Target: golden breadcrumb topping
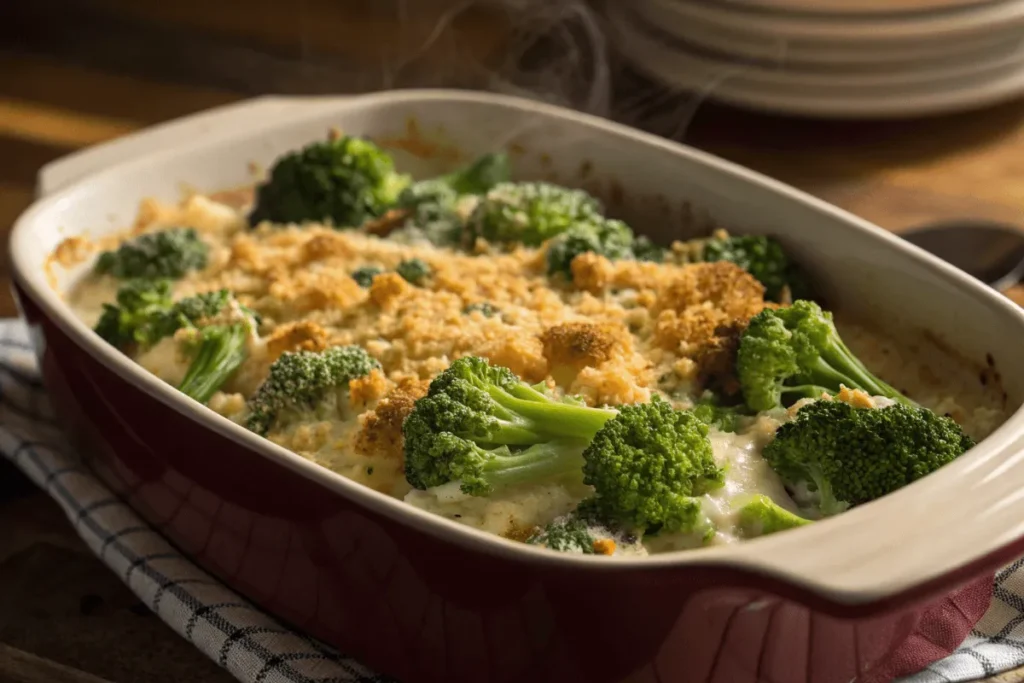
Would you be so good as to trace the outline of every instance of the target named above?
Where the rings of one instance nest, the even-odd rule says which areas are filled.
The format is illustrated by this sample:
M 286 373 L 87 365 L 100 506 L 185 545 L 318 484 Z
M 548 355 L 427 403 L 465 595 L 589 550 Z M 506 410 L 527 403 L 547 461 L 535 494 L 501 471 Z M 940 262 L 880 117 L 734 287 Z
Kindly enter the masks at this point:
M 843 386 L 839 392 L 835 395 L 835 399 L 846 403 L 857 408 L 876 408 L 876 403 L 872 396 L 863 390 L 857 389 L 853 389 Z
M 210 247 L 209 265 L 174 283 L 176 298 L 226 287 L 261 317 L 261 343 L 223 393 L 250 396 L 265 376 L 271 363 L 286 351 L 318 351 L 334 345 L 358 344 L 381 363 L 381 370 L 351 384 L 348 404 L 335 421 L 296 425 L 268 438 L 383 491 L 401 490 L 401 423 L 432 378 L 458 357 L 475 354 L 510 369 L 531 384 L 545 382 L 557 392 L 576 394 L 592 405 L 619 405 L 648 400 L 656 393 L 677 404 L 688 404 L 704 383 L 736 390 L 731 368 L 737 337 L 751 316 L 767 306 L 762 285 L 738 266 L 727 262 L 689 264 L 610 260 L 593 254 L 580 255 L 572 263 L 573 282 L 554 282 L 545 275 L 545 247 L 500 251 L 481 241 L 472 253 L 405 244 L 359 230 L 335 230 L 325 226 L 261 226 L 249 229 L 241 209 L 196 195 L 178 205 L 144 202 L 132 233 L 180 225 L 193 225 Z M 118 284 L 108 276 L 89 276 L 75 294 L 73 304 L 90 325 L 98 318 L 102 303 L 113 299 Z M 431 275 L 419 284 L 408 283 L 395 270 L 406 259 L 419 259 L 429 266 Z M 239 420 L 245 403 L 220 396 L 210 404 Z M 365 288 L 352 277 L 355 270 L 370 266 L 381 270 Z M 488 303 L 494 313 L 467 312 L 468 306 Z

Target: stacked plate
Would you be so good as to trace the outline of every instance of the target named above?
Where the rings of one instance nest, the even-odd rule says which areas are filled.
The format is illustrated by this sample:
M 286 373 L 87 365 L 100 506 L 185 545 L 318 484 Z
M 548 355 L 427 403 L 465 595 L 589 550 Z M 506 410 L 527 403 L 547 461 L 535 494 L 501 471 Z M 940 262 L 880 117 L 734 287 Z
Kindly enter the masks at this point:
M 603 11 L 612 44 L 627 61 L 669 87 L 702 93 L 732 104 L 782 113 L 845 118 L 890 118 L 936 114 L 982 107 L 1024 95 L 1024 0 L 630 0 L 604 0 Z

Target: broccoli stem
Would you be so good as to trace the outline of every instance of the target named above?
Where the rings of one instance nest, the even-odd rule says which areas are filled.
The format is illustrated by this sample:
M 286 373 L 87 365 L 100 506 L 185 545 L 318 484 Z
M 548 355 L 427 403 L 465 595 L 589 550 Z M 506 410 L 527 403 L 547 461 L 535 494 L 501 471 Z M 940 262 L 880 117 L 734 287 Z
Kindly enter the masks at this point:
M 544 435 L 557 437 L 591 439 L 606 422 L 619 414 L 614 410 L 602 409 L 556 402 L 523 383 L 509 392 L 492 385 L 486 389 L 495 402 L 511 413 L 510 417 L 519 423 L 520 427 L 510 427 L 507 434 L 502 435 L 512 438 L 520 435 L 529 440 L 518 442 L 508 441 L 505 443 L 535 443 Z
M 246 357 L 246 342 L 248 331 L 245 325 L 214 325 L 202 329 L 198 349 L 178 389 L 198 402 L 205 404 L 244 361 Z
M 884 396 L 909 406 L 917 405 L 894 388 L 870 372 L 837 335 L 833 335 L 830 344 L 823 350 L 819 359 L 815 364 L 815 372 L 830 379 L 830 386 L 846 385 L 856 387 L 876 396 Z
M 495 455 L 482 467 L 481 476 L 493 488 L 505 487 L 518 484 L 537 482 L 569 474 L 580 474 L 583 466 L 583 453 L 588 444 L 587 440 L 575 439 L 559 439 L 533 445 L 522 451 L 508 455 Z
M 849 506 L 837 499 L 830 481 L 818 465 L 809 465 L 807 468 L 808 473 L 816 488 L 818 495 L 818 506 L 822 513 L 827 516 L 835 515 L 844 512 Z
M 507 154 L 502 153 L 494 153 L 481 156 L 468 166 L 444 176 L 443 180 L 456 192 L 460 194 L 479 194 L 485 192 L 497 183 L 507 181 L 510 175 L 510 171 Z
M 837 393 L 833 390 L 825 386 L 813 384 L 799 384 L 797 385 L 784 385 L 781 389 L 781 394 L 785 396 L 794 398 L 796 400 L 807 398 L 808 399 L 820 399 L 823 393 L 832 394 Z
M 782 507 L 765 495 L 758 495 L 740 510 L 738 521 L 739 528 L 749 537 L 763 536 L 811 524 L 811 520 L 802 517 Z

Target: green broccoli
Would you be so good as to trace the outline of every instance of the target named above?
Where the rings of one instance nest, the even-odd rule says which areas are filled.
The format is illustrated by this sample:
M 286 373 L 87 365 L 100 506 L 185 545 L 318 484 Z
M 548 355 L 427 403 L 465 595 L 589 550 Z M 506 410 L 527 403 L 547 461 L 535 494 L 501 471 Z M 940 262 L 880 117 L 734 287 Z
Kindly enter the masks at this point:
M 559 401 L 526 384 L 507 368 L 490 365 L 486 359 L 469 356 L 458 359 L 432 380 L 426 396 L 418 400 L 403 425 L 406 480 L 415 488 L 425 489 L 460 480 L 463 492 L 472 495 L 487 495 L 497 487 L 580 472 L 582 454 L 590 439 L 605 422 L 618 414 L 615 410 L 588 407 L 573 400 Z
M 369 288 L 372 284 L 374 277 L 385 272 L 382 268 L 375 266 L 364 266 L 352 272 L 351 277 L 358 283 L 360 287 Z
M 115 303 L 104 303 L 101 314 L 94 328 L 97 334 L 111 345 L 123 351 L 136 345 L 144 347 L 148 347 L 157 340 L 174 332 L 178 327 L 173 327 L 168 332 L 158 328 L 166 327 L 166 314 L 173 306 L 171 283 L 165 280 L 129 280 L 120 286 L 117 292 Z
M 165 280 L 152 281 L 134 280 L 126 283 L 118 291 L 116 304 L 106 304 L 94 330 L 105 340 L 122 350 L 134 349 L 145 350 L 182 329 L 189 331 L 183 337 L 184 349 L 192 360 L 178 389 L 203 404 L 227 381 L 247 357 L 247 342 L 259 324 L 259 316 L 239 303 L 227 289 L 203 293 L 174 302 L 171 297 L 170 284 Z
M 482 195 L 498 184 L 509 181 L 510 173 L 508 156 L 502 152 L 483 155 L 470 165 L 448 174 L 437 177 L 414 182 L 403 190 L 397 201 L 398 207 L 407 209 L 427 205 L 448 209 L 454 209 L 454 203 L 459 197 L 469 195 Z
M 707 426 L 689 412 L 673 410 L 667 402 L 657 398 L 651 403 L 614 409 L 589 407 L 572 398 L 557 400 L 524 383 L 507 368 L 493 366 L 480 357 L 463 357 L 437 376 L 403 424 L 405 475 L 410 485 L 421 490 L 456 482 L 464 494 L 487 497 L 497 488 L 570 476 L 595 489 L 592 511 L 608 525 L 625 528 L 713 533 L 696 496 L 724 484 L 723 473 L 713 459 Z
M 500 314 L 500 310 L 495 306 L 489 302 L 475 302 L 464 307 L 463 312 L 467 314 L 474 312 L 479 312 L 485 317 L 492 317 Z
M 559 552 L 565 552 L 585 554 L 595 554 L 594 546 L 597 540 L 587 519 L 574 515 L 568 515 L 555 520 L 530 536 L 526 542 L 532 545 L 540 545 Z
M 117 249 L 103 252 L 98 257 L 94 269 L 98 274 L 108 274 L 121 279 L 179 279 L 192 270 L 200 270 L 206 267 L 208 258 L 208 246 L 193 228 L 172 228 L 140 235 L 121 244 Z
M 419 286 L 425 283 L 432 273 L 432 268 L 419 258 L 414 258 L 401 261 L 396 268 L 396 272 L 405 280 L 411 284 Z
M 506 445 L 484 448 L 479 442 L 444 431 L 436 431 L 414 411 L 403 423 L 403 435 L 406 445 L 405 479 L 416 489 L 426 489 L 458 481 L 462 492 L 474 496 L 487 496 L 497 489 L 578 474 L 582 465 L 581 455 L 588 442 L 583 439 L 556 439 L 515 450 Z
M 603 520 L 632 528 L 639 528 L 650 534 L 660 531 L 698 533 L 708 538 L 714 534 L 714 527 L 702 511 L 700 495 L 725 485 L 724 471 L 715 461 L 706 425 L 691 412 L 675 410 L 665 401 L 656 396 L 650 403 L 621 406 L 616 417 L 608 421 L 594 436 L 583 454 L 583 483 L 594 488 L 594 505 Z
M 618 548 L 638 547 L 640 542 L 640 534 L 634 531 L 608 524 L 601 520 L 593 498 L 584 499 L 572 512 L 557 518 L 545 526 L 534 531 L 526 540 L 527 544 L 540 546 L 559 552 L 585 554 L 614 554 Z
M 573 225 L 552 239 L 547 246 L 546 257 L 547 271 L 548 275 L 561 274 L 571 282 L 573 278 L 571 264 L 576 257 L 584 253 L 594 253 L 612 260 L 628 259 L 633 258 L 634 235 L 629 226 L 620 221 L 612 219 L 597 219 Z
M 388 234 L 388 239 L 393 242 L 418 246 L 428 245 L 445 248 L 461 248 L 464 228 L 464 218 L 457 209 L 449 211 L 440 205 L 426 203 L 413 208 L 410 216 L 403 225 Z
M 351 136 L 342 136 L 310 144 L 300 150 L 278 157 L 270 171 L 269 178 L 257 188 L 254 208 L 249 217 L 250 224 L 255 226 L 264 221 L 284 223 L 328 222 L 338 229 L 355 228 L 382 215 L 394 205 L 399 195 L 411 182 L 411 178 L 396 171 L 391 156 L 371 141 Z
M 766 298 L 773 301 L 780 301 L 784 288 L 789 287 L 791 300 L 807 298 L 809 294 L 809 288 L 806 277 L 798 266 L 791 261 L 780 243 L 774 238 L 766 236 L 743 235 L 711 239 L 704 244 L 702 258 L 707 262 L 726 261 L 734 263 L 748 272 L 764 285 Z
M 95 331 L 108 342 L 122 350 L 134 347 L 145 349 L 151 347 L 164 338 L 172 335 L 181 328 L 197 326 L 202 320 L 217 317 L 233 305 L 234 299 L 229 290 L 222 290 L 203 293 L 173 302 L 170 283 L 165 280 L 131 280 L 119 287 L 115 304 L 104 304 L 102 313 L 95 327 Z
M 381 367 L 378 361 L 367 354 L 366 350 L 356 346 L 335 346 L 321 352 L 305 351 L 289 351 L 282 354 L 271 366 L 267 377 L 247 404 L 248 414 L 246 425 L 249 430 L 264 436 L 276 425 L 313 416 L 320 417 L 338 410 L 352 380 L 364 376 Z
M 643 235 L 639 235 L 635 239 L 632 246 L 632 254 L 634 259 L 640 261 L 647 261 L 659 263 L 664 261 L 667 249 L 653 242 L 647 237 Z
M 602 207 L 599 201 L 583 190 L 568 188 L 540 181 L 526 182 L 503 182 L 495 186 L 482 197 L 467 221 L 467 236 L 470 243 L 477 238 L 483 238 L 491 242 L 501 244 L 521 244 L 527 246 L 537 246 L 563 232 L 576 223 L 600 220 Z
M 240 318 L 238 322 L 208 325 L 197 329 L 194 338 L 187 342 L 191 356 L 191 361 L 187 371 L 178 388 L 183 393 L 204 405 L 245 361 L 248 355 L 247 342 L 252 335 L 254 322 L 250 319 Z
M 550 240 L 546 254 L 547 272 L 549 276 L 561 274 L 571 282 L 572 278 L 571 263 L 579 255 L 585 253 L 594 253 L 613 261 L 629 259 L 659 262 L 664 260 L 665 249 L 644 236 L 635 236 L 631 228 L 621 220 L 604 218 L 593 218 L 583 222 L 576 223 Z
M 723 432 L 736 433 L 750 417 L 749 412 L 744 406 L 721 405 L 716 396 L 703 397 L 693 406 L 692 411 L 696 417 L 710 427 L 714 427 Z
M 510 169 L 507 155 L 503 153 L 485 154 L 468 166 L 446 175 L 414 182 L 404 190 L 397 200 L 397 206 L 410 212 L 410 216 L 401 228 L 391 233 L 390 238 L 401 241 L 424 239 L 436 246 L 451 247 L 459 245 L 469 207 L 465 200 L 481 195 L 498 183 L 509 181 Z
M 872 374 L 846 346 L 834 325 L 831 313 L 823 310 L 813 302 L 801 300 L 788 307 L 763 310 L 752 318 L 740 338 L 737 355 L 736 368 L 744 399 L 750 409 L 759 412 L 790 404 L 801 398 L 818 398 L 824 393 L 837 394 L 842 386 L 862 390 L 874 396 L 883 396 L 910 405 L 915 404 L 894 388 Z
M 779 505 L 766 495 L 755 495 L 741 506 L 737 515 L 737 526 L 742 535 L 748 538 L 752 538 L 767 535 L 810 524 L 812 520 L 802 517 Z
M 763 450 L 763 457 L 791 489 L 808 491 L 813 495 L 822 514 L 831 515 L 884 496 L 950 463 L 975 444 L 952 418 L 938 416 L 925 408 L 896 403 L 883 408 L 856 408 L 840 400 L 816 400 L 802 407 L 793 420 L 782 425 L 771 442 Z

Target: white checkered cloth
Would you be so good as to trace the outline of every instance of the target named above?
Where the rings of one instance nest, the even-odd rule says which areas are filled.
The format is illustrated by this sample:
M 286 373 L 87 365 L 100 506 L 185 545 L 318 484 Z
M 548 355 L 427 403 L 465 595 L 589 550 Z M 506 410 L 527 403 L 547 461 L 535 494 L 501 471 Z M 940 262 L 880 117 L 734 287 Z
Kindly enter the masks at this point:
M 98 481 L 75 456 L 66 453 L 64 437 L 54 423 L 25 326 L 18 320 L 0 321 L 0 453 L 57 501 L 88 546 L 168 625 L 237 678 L 247 683 L 384 683 L 391 682 L 323 644 L 283 626 L 187 560 Z M 1024 559 L 1004 568 L 998 575 L 992 605 L 978 626 L 954 654 L 919 673 L 902 679 L 900 683 L 945 683 L 975 681 L 1024 665 Z

